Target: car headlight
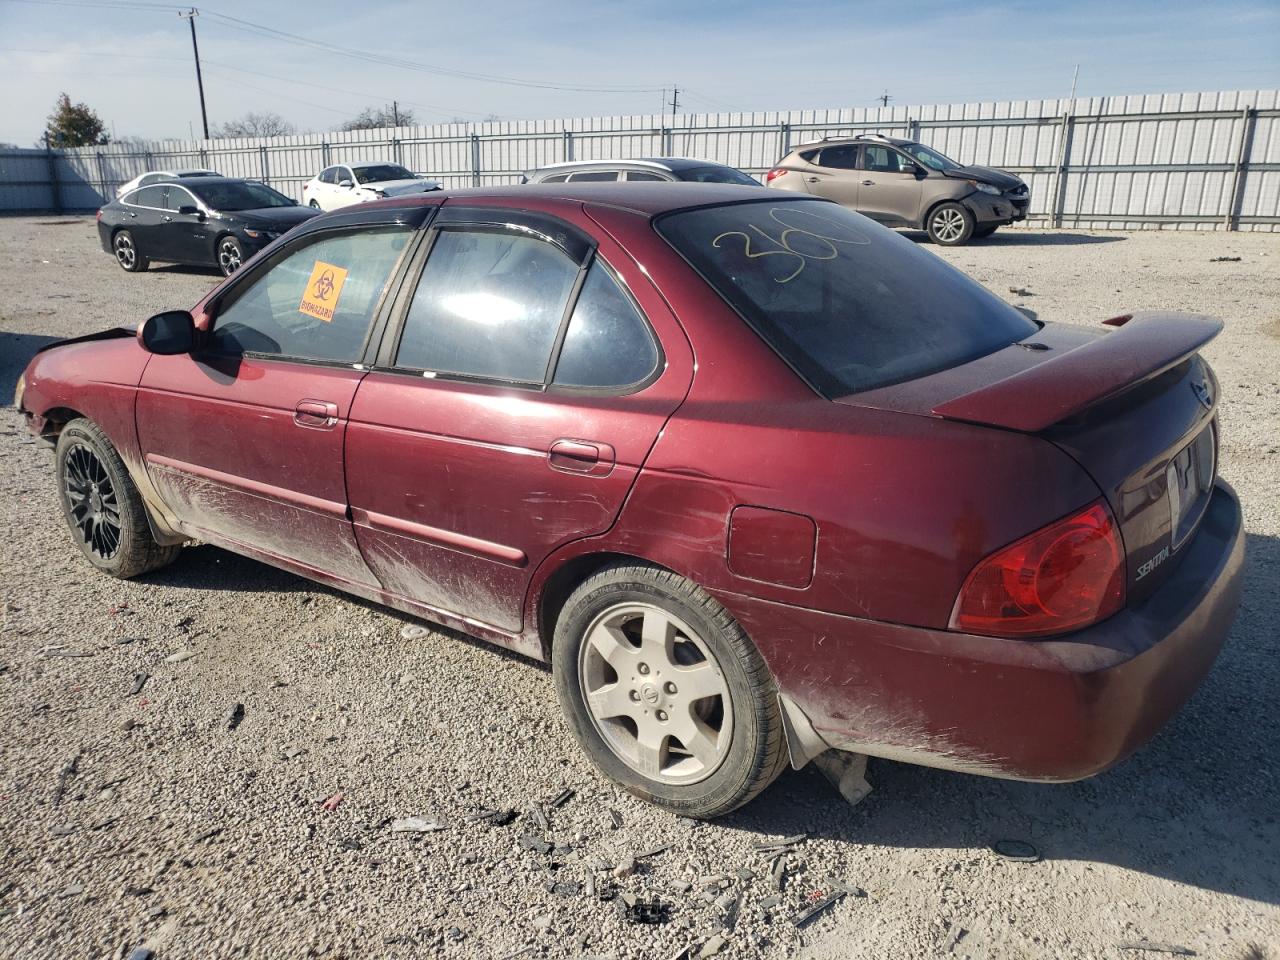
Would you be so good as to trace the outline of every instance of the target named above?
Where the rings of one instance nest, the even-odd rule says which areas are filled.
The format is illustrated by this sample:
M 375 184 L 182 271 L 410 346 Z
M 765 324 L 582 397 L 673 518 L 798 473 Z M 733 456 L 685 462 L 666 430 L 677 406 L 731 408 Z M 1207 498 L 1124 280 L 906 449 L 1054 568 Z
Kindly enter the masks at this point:
M 975 181 L 970 182 L 981 192 L 991 195 L 999 196 L 1003 192 L 1001 188 L 990 184 Z
M 25 372 L 19 376 L 16 384 L 13 404 L 16 409 L 21 409 L 26 387 L 25 378 Z
M 242 229 L 246 236 L 252 239 L 274 240 L 279 234 L 278 233 L 259 229 L 253 229 L 246 227 Z

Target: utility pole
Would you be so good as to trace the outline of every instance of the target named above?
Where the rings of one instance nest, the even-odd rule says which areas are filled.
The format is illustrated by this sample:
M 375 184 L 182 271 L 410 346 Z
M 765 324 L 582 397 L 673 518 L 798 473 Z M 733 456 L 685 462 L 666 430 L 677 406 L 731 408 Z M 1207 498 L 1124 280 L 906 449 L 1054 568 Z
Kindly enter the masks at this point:
M 676 115 L 678 106 L 678 87 L 673 87 L 672 99 L 670 103 L 671 108 L 672 126 L 674 128 Z
M 178 12 L 180 17 L 188 20 L 190 26 L 202 118 L 202 126 L 204 139 L 209 139 L 209 131 L 199 55 L 195 24 L 195 19 L 199 14 L 197 9 L 193 7 L 186 12 Z
M 392 109 L 393 107 L 393 126 L 398 128 L 400 125 L 398 111 L 398 102 L 393 99 Z
M 876 98 L 881 101 L 883 107 L 887 107 L 889 102 L 892 98 L 888 93 L 886 88 L 883 94 Z
M 1074 112 L 1077 84 L 1079 69 L 1079 65 L 1077 64 L 1074 69 L 1073 74 L 1070 97 L 1071 104 L 1070 109 Z

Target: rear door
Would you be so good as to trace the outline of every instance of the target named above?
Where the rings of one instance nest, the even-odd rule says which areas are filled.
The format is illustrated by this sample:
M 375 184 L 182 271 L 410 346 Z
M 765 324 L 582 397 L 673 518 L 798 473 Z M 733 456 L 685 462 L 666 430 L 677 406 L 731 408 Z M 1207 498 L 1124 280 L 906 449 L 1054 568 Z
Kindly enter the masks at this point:
M 922 193 L 922 183 L 914 174 L 914 164 L 898 151 L 885 144 L 867 143 L 862 148 L 858 211 L 869 217 L 887 224 L 913 224 L 918 222 Z
M 805 172 L 805 179 L 809 192 L 817 196 L 829 199 L 855 209 L 859 209 L 861 172 L 857 169 L 860 144 L 836 144 L 821 148 L 811 162 L 814 166 Z
M 152 356 L 140 383 L 135 416 L 149 478 L 187 531 L 202 538 L 292 561 L 319 573 L 359 584 L 375 583 L 359 552 L 349 518 L 343 466 L 343 442 L 353 398 L 362 376 L 366 340 L 385 290 L 415 232 L 412 224 L 388 222 L 312 232 L 281 249 L 230 287 L 217 307 L 202 348 L 192 355 Z
M 126 202 L 128 213 L 125 226 L 133 236 L 135 247 L 142 256 L 159 260 L 169 260 L 171 256 L 164 243 L 164 235 L 161 229 L 166 212 L 165 207 L 167 188 L 163 183 L 144 187 L 133 194 Z
M 686 393 L 693 364 L 686 339 L 643 273 L 608 236 L 593 236 L 585 218 L 572 224 L 542 213 L 449 204 L 436 220 L 424 265 L 410 273 L 374 370 L 364 379 L 356 396 L 347 437 L 347 481 L 357 538 L 370 566 L 388 590 L 422 604 L 514 633 L 521 629 L 524 596 L 533 570 L 556 546 L 608 530 L 661 428 Z

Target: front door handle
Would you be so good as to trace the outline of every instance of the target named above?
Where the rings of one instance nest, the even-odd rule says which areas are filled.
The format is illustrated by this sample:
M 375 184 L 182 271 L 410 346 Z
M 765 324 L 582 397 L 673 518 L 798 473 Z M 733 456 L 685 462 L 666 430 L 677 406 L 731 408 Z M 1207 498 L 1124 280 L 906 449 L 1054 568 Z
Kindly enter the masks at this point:
M 167 215 L 165 215 L 162 219 L 166 222 L 172 222 L 172 217 Z
M 864 179 L 861 183 L 861 185 L 868 186 L 875 185 L 876 181 L 867 179 Z
M 812 183 L 821 182 L 822 177 L 814 176 L 810 176 L 806 178 L 808 182 Z
M 563 438 L 556 441 L 551 445 L 548 456 L 548 463 L 551 468 L 560 472 L 575 473 L 598 477 L 606 476 L 612 471 L 615 461 L 615 452 L 613 447 L 606 443 Z
M 336 403 L 305 399 L 298 402 L 295 408 L 294 421 L 298 426 L 320 429 L 331 429 L 338 423 L 338 408 Z

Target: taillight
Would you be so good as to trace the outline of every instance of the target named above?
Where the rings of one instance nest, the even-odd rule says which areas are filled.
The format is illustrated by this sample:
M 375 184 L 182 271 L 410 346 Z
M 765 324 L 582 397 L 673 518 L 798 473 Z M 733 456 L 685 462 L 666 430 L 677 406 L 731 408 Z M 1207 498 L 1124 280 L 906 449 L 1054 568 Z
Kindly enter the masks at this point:
M 96 214 L 96 221 L 99 222 L 101 221 L 103 214 L 102 209 L 99 209 Z
M 1026 637 L 1060 634 L 1100 621 L 1121 609 L 1125 603 L 1124 552 L 1119 532 L 1105 503 L 1101 500 L 1002 549 L 980 562 L 969 574 L 956 601 L 951 620 L 952 629 L 993 636 Z
M 787 171 L 785 168 L 777 167 L 768 171 L 765 176 L 765 180 L 766 184 L 772 181 L 778 177 L 784 175 Z

